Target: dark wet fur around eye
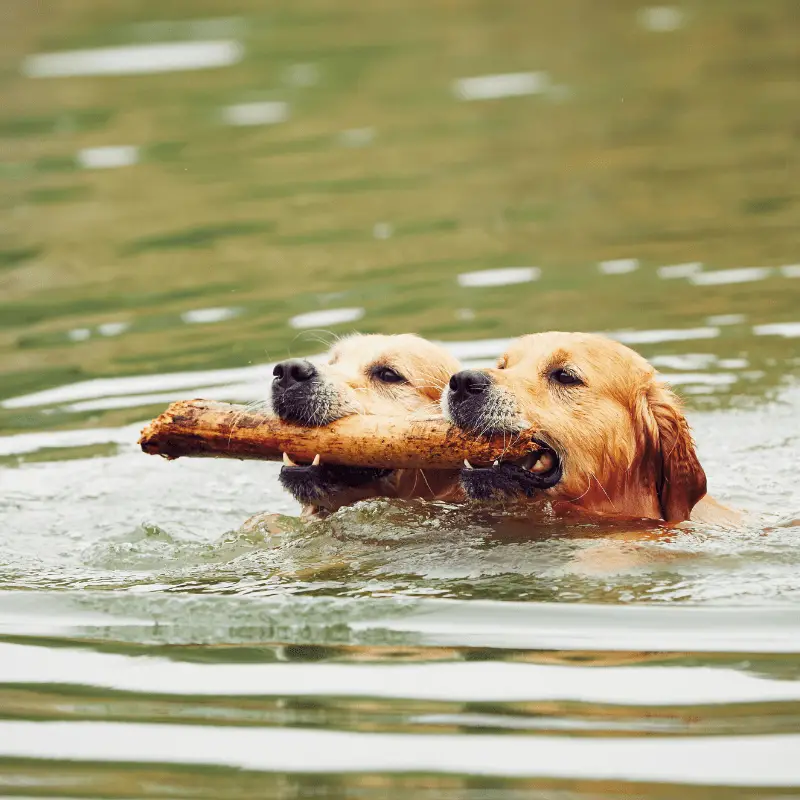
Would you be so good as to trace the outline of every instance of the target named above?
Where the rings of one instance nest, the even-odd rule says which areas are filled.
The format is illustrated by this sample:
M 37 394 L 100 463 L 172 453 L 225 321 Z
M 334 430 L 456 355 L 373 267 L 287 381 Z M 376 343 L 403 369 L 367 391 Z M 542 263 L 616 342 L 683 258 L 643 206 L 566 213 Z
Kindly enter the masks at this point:
M 283 466 L 279 476 L 279 483 L 301 504 L 311 504 L 324 505 L 327 499 L 340 492 L 359 487 L 388 476 L 392 470 L 383 469 L 326 465 L 322 464 L 317 466 Z
M 496 467 L 464 469 L 460 473 L 460 482 L 469 499 L 485 501 L 523 496 L 531 498 L 538 491 L 549 488 L 557 483 L 561 477 L 560 465 L 554 472 L 544 475 L 536 474 L 510 463 L 504 463 Z

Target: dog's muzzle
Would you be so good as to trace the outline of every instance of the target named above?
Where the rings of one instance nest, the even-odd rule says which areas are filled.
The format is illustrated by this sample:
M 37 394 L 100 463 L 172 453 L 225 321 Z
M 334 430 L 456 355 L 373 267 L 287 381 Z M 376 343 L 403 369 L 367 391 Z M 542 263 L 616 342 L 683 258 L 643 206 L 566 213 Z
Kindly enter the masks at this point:
M 485 428 L 487 404 L 493 384 L 491 378 L 485 373 L 473 370 L 464 370 L 451 376 L 447 391 L 447 407 L 451 421 L 460 428 L 473 432 L 489 433 Z
M 561 461 L 557 453 L 543 441 L 534 441 L 536 448 L 521 459 L 505 462 L 499 459 L 491 465 L 473 465 L 467 462 L 459 477 L 467 497 L 477 500 L 487 500 L 519 496 L 532 497 L 536 492 L 551 488 L 561 480 L 563 472 Z M 446 408 L 451 421 L 460 428 L 480 435 L 515 434 L 520 430 L 516 413 L 502 407 L 508 403 L 497 391 L 490 376 L 481 371 L 465 370 L 451 376 L 447 393 Z
M 316 368 L 311 362 L 301 359 L 291 359 L 277 364 L 273 371 L 272 395 L 271 400 L 274 413 L 282 420 L 307 425 L 319 426 L 328 424 L 341 417 L 340 404 L 332 400 L 331 392 Z M 321 464 L 319 455 L 310 465 L 295 464 L 284 453 L 284 463 L 279 476 L 279 483 L 301 504 L 317 505 L 324 508 L 335 504 L 335 495 L 360 487 L 388 476 L 392 470 Z
M 316 367 L 309 361 L 302 359 L 291 359 L 276 364 L 273 371 L 271 402 L 274 413 L 282 420 L 304 424 L 324 424 L 333 420 L 320 420 L 321 403 L 320 398 L 321 381 Z

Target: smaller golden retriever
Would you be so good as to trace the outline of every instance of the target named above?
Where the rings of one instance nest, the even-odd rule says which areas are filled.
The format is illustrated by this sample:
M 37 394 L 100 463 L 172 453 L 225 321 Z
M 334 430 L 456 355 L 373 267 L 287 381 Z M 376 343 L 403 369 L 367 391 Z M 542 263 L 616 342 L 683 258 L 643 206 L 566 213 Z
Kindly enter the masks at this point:
M 292 359 L 277 364 L 274 369 L 271 402 L 274 411 L 281 419 L 311 426 L 323 426 L 348 415 L 361 414 L 391 416 L 440 414 L 439 405 L 442 392 L 452 375 L 460 370 L 460 364 L 443 348 L 415 335 L 355 335 L 340 339 L 331 349 L 326 363 L 315 365 L 308 360 Z M 393 470 L 325 465 L 324 452 L 316 462 L 302 467 L 286 459 L 280 474 L 280 483 L 303 507 L 303 516 L 328 513 L 359 500 L 374 497 L 456 500 L 463 497 L 458 470 Z
M 690 430 L 676 395 L 656 379 L 655 370 L 644 358 L 626 346 L 597 334 L 550 332 L 524 336 L 512 342 L 494 369 L 463 371 L 452 376 L 441 403 L 446 418 L 459 427 L 479 434 L 502 433 L 512 437 L 524 429 L 532 429 L 541 448 L 521 461 L 462 470 L 462 485 L 471 499 L 544 495 L 556 513 L 578 510 L 624 518 L 654 519 L 675 523 L 691 519 L 728 523 L 736 516 L 706 495 L 706 476 L 698 460 Z

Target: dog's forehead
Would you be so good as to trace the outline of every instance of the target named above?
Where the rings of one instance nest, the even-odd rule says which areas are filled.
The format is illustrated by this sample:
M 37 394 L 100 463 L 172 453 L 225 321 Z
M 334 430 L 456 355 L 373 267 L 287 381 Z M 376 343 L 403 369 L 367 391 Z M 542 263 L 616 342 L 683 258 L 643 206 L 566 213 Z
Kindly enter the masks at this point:
M 624 365 L 626 374 L 639 373 L 649 373 L 652 369 L 646 360 L 634 351 L 618 342 L 603 336 L 594 334 L 563 332 L 547 332 L 524 336 L 512 342 L 506 353 L 508 360 L 530 366 L 546 366 L 558 362 L 589 371 L 597 371 L 606 375 L 609 367 Z
M 433 364 L 440 364 L 448 367 L 452 366 L 454 373 L 458 368 L 458 363 L 442 348 L 417 336 L 409 334 L 392 335 L 370 334 L 363 335 L 359 334 L 340 340 L 330 352 L 331 360 L 335 362 L 345 362 L 361 367 L 377 364 L 412 368 L 418 365 Z
M 385 355 L 391 349 L 389 345 L 389 337 L 381 335 L 364 335 L 360 334 L 341 339 L 331 350 L 331 358 L 335 361 L 345 360 L 359 365 L 372 363 L 379 357 Z

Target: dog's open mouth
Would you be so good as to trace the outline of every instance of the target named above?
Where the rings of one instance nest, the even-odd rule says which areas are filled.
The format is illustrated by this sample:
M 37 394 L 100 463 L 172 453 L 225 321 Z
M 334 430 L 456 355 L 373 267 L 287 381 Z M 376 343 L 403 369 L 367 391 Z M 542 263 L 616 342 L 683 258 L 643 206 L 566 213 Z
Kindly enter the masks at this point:
M 322 464 L 318 454 L 310 465 L 300 465 L 295 463 L 284 453 L 284 463 L 279 476 L 279 483 L 302 505 L 311 504 L 325 507 L 335 502 L 336 495 L 386 477 L 390 474 L 393 470 L 362 467 L 352 467 Z
M 538 491 L 550 488 L 558 483 L 562 476 L 562 464 L 556 452 L 542 443 L 537 442 L 541 449 L 534 450 L 520 460 L 504 462 L 500 459 L 489 466 L 473 466 L 466 460 L 460 475 L 461 484 L 469 498 L 476 500 L 488 500 L 522 495 L 530 498 Z

